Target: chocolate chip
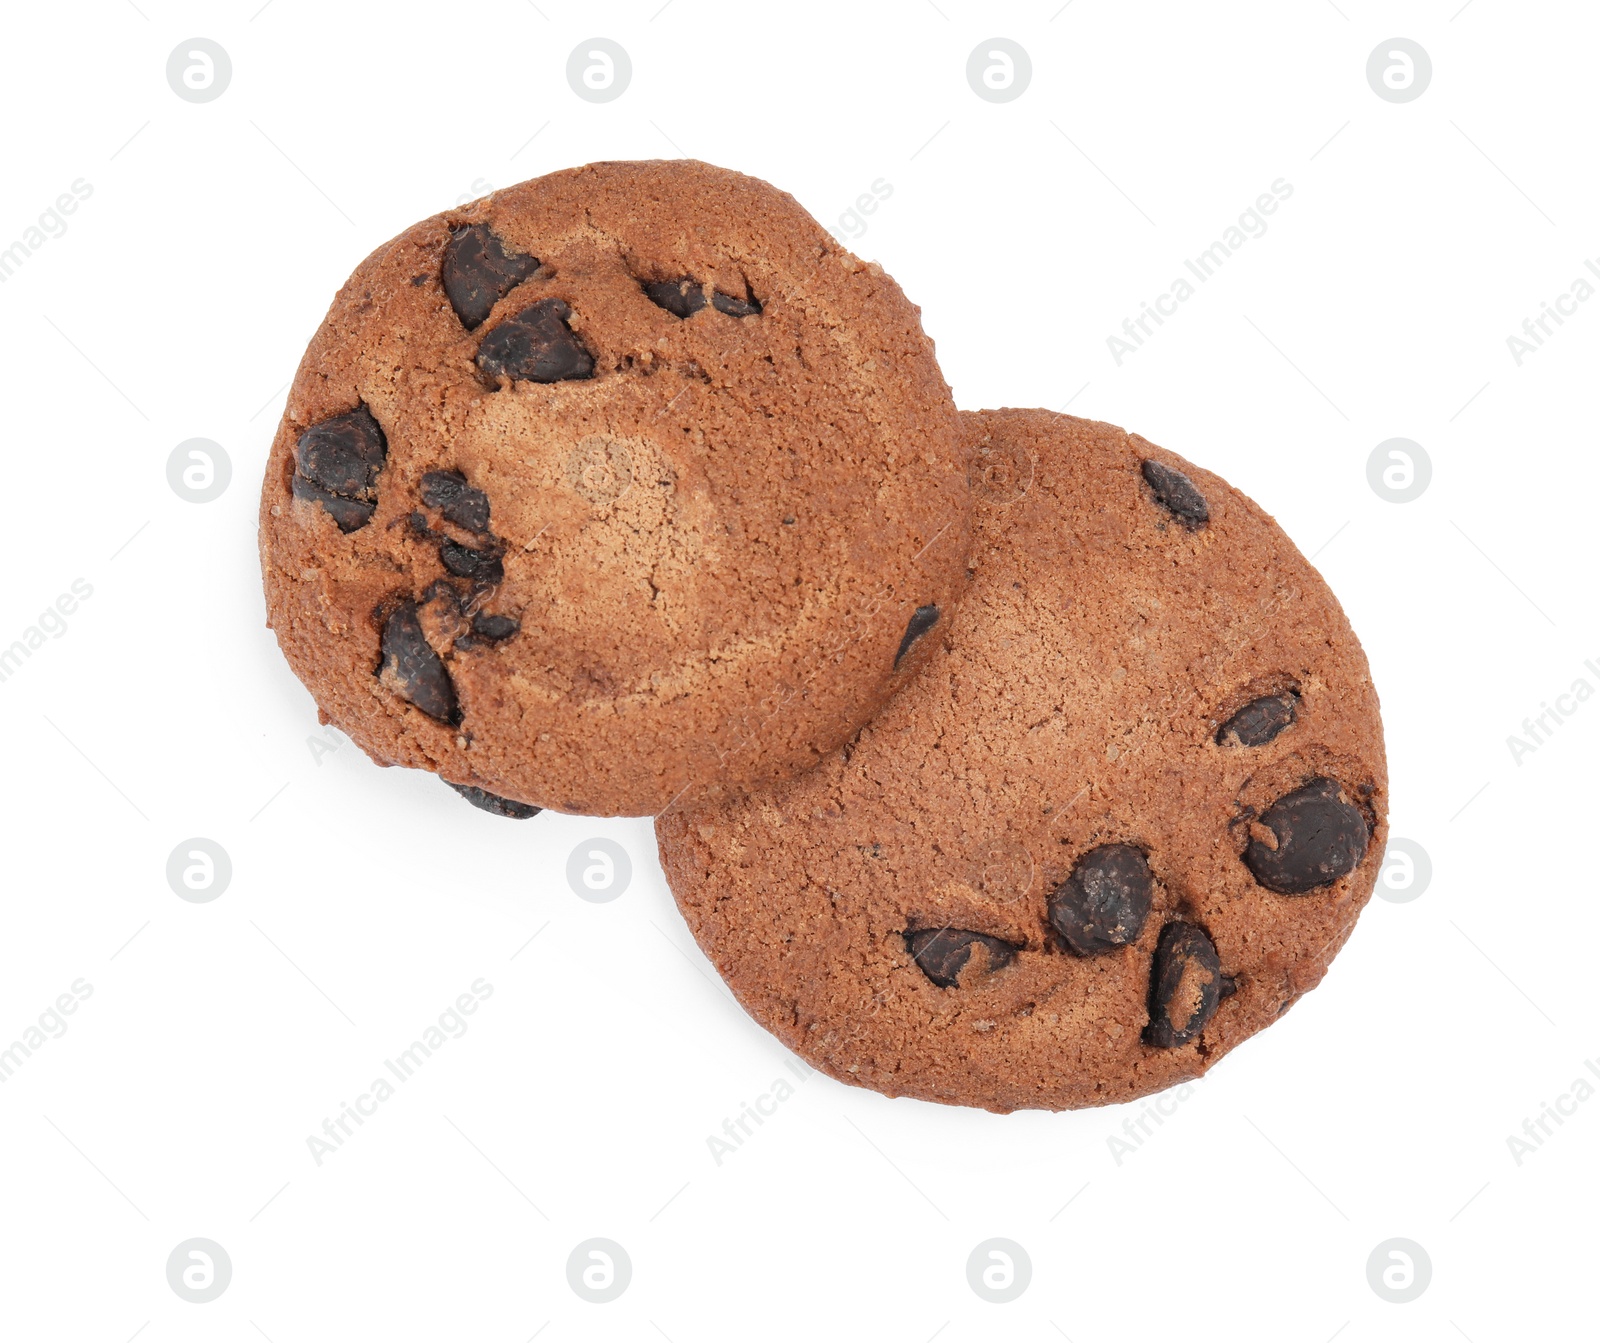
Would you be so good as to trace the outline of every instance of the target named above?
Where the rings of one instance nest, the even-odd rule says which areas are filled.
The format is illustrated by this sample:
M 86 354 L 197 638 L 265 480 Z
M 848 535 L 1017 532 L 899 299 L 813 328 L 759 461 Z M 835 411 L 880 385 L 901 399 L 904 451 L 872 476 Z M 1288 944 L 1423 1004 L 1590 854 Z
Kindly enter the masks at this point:
M 424 591 L 418 602 L 419 609 L 426 614 L 428 608 L 436 606 L 442 612 L 458 615 L 463 612 L 464 600 L 460 585 L 447 580 L 434 580 Z
M 706 306 L 705 289 L 689 277 L 674 281 L 643 282 L 641 287 L 650 300 L 679 318 L 686 319 Z M 713 290 L 710 299 L 711 305 L 718 311 L 737 318 L 759 315 L 762 310 L 760 303 L 753 299 L 741 299 Z
M 998 970 L 1014 961 L 1017 948 L 997 938 L 970 931 L 948 928 L 908 931 L 904 934 L 908 951 L 917 965 L 934 984 L 943 988 L 957 986 L 961 971 L 969 961 L 973 945 L 981 945 L 986 949 L 989 970 Z
M 1221 997 L 1222 977 L 1218 953 L 1208 934 L 1198 925 L 1175 921 L 1162 928 L 1154 955 L 1149 996 L 1150 1021 L 1144 1033 L 1145 1043 L 1162 1049 L 1184 1045 L 1198 1035 L 1216 1012 Z
M 940 608 L 936 605 L 926 605 L 916 608 L 909 621 L 894 659 L 893 666 L 897 668 L 904 657 L 916 641 L 936 624 L 940 617 Z
M 646 282 L 642 284 L 643 291 L 654 303 L 682 319 L 686 319 L 705 305 L 706 300 L 701 286 L 689 278 L 676 281 Z
M 362 405 L 350 412 L 325 420 L 306 429 L 298 438 L 296 469 L 303 478 L 333 493 L 358 498 L 371 488 L 374 477 L 386 461 L 387 444 L 384 434 L 366 406 Z
M 475 225 L 455 230 L 445 248 L 441 268 L 441 280 L 446 294 L 463 325 L 469 330 L 475 329 L 487 318 L 496 302 L 538 269 L 539 259 L 526 254 L 505 251 L 501 240 L 484 225 Z
M 1180 520 L 1187 529 L 1196 530 L 1208 521 L 1209 511 L 1204 497 L 1185 475 L 1154 460 L 1145 460 L 1141 467 L 1142 475 L 1151 488 L 1157 502 Z
M 1355 869 L 1364 856 L 1370 835 L 1364 814 L 1343 795 L 1338 781 L 1320 776 L 1304 786 L 1277 799 L 1262 815 L 1259 823 L 1277 840 L 1274 848 L 1259 838 L 1252 838 L 1242 855 L 1259 884 L 1282 894 L 1302 894 L 1332 884 Z
M 550 297 L 531 305 L 491 330 L 481 342 L 476 363 L 485 374 L 510 380 L 546 383 L 591 377 L 594 359 L 565 322 L 572 310 L 564 301 Z
M 408 601 L 397 607 L 385 621 L 381 641 L 382 659 L 378 673 L 395 691 L 428 715 L 442 722 L 454 724 L 460 721 L 454 687 L 441 659 L 428 643 L 422 631 L 416 603 Z
M 449 521 L 474 532 L 484 532 L 488 530 L 490 511 L 489 500 L 485 493 L 469 486 L 462 474 L 452 471 L 434 471 L 425 473 L 421 479 L 420 492 L 423 503 L 438 510 Z
M 542 808 L 495 795 L 477 787 L 447 782 L 450 787 L 473 806 L 497 816 L 513 819 L 527 819 L 539 814 Z
M 479 614 L 473 620 L 473 633 L 492 642 L 498 642 L 511 637 L 520 630 L 520 623 L 511 617 L 491 614 Z
M 1129 944 L 1139 938 L 1152 905 L 1153 877 L 1143 852 L 1127 844 L 1107 844 L 1088 851 L 1078 861 L 1068 879 L 1049 897 L 1048 912 L 1052 927 L 1075 953 L 1084 957 Z
M 1256 747 L 1266 744 L 1295 722 L 1297 717 L 1297 698 L 1292 692 L 1279 695 L 1265 696 L 1252 701 L 1241 708 L 1218 729 L 1215 738 L 1217 744 Z
M 453 541 L 445 541 L 439 548 L 440 559 L 447 571 L 456 576 L 476 580 L 492 585 L 501 582 L 505 576 L 499 551 L 468 548 Z
M 720 312 L 738 318 L 761 314 L 762 309 L 760 303 L 754 299 L 744 300 L 724 294 L 719 291 L 712 291 L 712 306 Z
M 387 441 L 381 428 L 364 403 L 352 411 L 323 421 L 306 429 L 296 442 L 296 465 L 291 484 L 293 496 L 322 504 L 345 534 L 361 528 L 370 519 L 377 503 L 376 478 L 386 462 Z
M 359 529 L 369 521 L 375 509 L 375 504 L 345 498 L 327 491 L 296 474 L 291 479 L 291 489 L 294 497 L 318 503 L 331 515 L 342 532 L 349 533 Z

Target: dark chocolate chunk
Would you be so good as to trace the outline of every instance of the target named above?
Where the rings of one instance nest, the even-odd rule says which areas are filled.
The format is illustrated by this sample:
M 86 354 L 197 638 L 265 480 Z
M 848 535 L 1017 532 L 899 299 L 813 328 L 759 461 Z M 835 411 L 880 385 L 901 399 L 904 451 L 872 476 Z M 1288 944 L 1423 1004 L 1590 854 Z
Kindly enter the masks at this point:
M 1255 699 L 1241 708 L 1218 729 L 1215 739 L 1219 745 L 1233 745 L 1255 747 L 1266 744 L 1295 722 L 1297 717 L 1297 698 L 1292 692 Z
M 457 612 L 461 610 L 463 598 L 458 586 L 446 580 L 436 580 L 425 590 L 419 604 L 422 608 L 436 601 L 444 602 L 451 609 Z
M 943 988 L 956 986 L 961 972 L 969 961 L 973 946 L 981 944 L 987 951 L 989 970 L 998 970 L 1014 961 L 1017 948 L 997 938 L 965 930 L 944 928 L 908 931 L 904 934 L 908 951 L 917 965 L 934 984 Z
M 376 479 L 387 459 L 386 436 L 364 403 L 350 412 L 320 422 L 306 429 L 297 439 L 295 472 L 290 486 L 295 497 L 320 503 L 334 518 L 343 533 L 357 530 L 370 519 L 377 503 Z
M 468 485 L 463 475 L 453 471 L 434 471 L 423 474 L 420 491 L 423 503 L 440 511 L 448 521 L 473 532 L 484 532 L 488 530 L 490 511 L 489 501 L 486 494 Z
M 297 472 L 307 480 L 331 492 L 349 497 L 359 497 L 372 486 L 373 478 L 386 462 L 387 446 L 385 435 L 367 407 L 362 405 L 352 411 L 315 424 L 302 433 L 297 442 Z
M 566 323 L 572 309 L 561 299 L 548 298 L 531 305 L 491 330 L 483 339 L 477 355 L 478 366 L 485 374 L 510 380 L 549 383 L 562 380 L 585 379 L 593 375 L 593 358 Z
M 702 285 L 689 278 L 678 280 L 643 282 L 641 287 L 650 300 L 679 318 L 686 319 L 707 305 L 706 293 Z M 718 311 L 737 318 L 761 314 L 761 304 L 753 299 L 740 299 L 712 289 L 709 303 Z
M 1076 955 L 1087 956 L 1129 944 L 1139 938 L 1152 906 L 1153 877 L 1143 852 L 1127 844 L 1107 844 L 1088 851 L 1078 861 L 1071 874 L 1048 899 L 1048 914 L 1052 926 Z
M 680 318 L 685 319 L 706 305 L 704 293 L 699 284 L 689 279 L 675 281 L 643 282 L 642 288 L 651 301 Z
M 500 239 L 485 226 L 475 225 L 455 230 L 445 248 L 441 269 L 441 280 L 446 294 L 463 325 L 469 330 L 475 329 L 487 318 L 495 303 L 539 268 L 538 258 L 525 254 L 505 251 Z
M 1275 837 L 1276 847 L 1271 847 L 1260 838 L 1252 838 L 1242 856 L 1258 883 L 1281 894 L 1302 894 L 1332 884 L 1355 869 L 1364 856 L 1370 836 L 1366 819 L 1361 810 L 1343 796 L 1338 781 L 1322 776 L 1276 800 L 1262 815 L 1258 823 Z
M 1204 497 L 1185 475 L 1154 460 L 1147 460 L 1142 463 L 1142 475 L 1151 488 L 1157 502 L 1180 520 L 1187 529 L 1196 530 L 1208 521 L 1209 511 Z
M 294 497 L 318 503 L 332 516 L 342 532 L 349 533 L 362 527 L 369 521 L 375 509 L 375 504 L 346 498 L 323 489 L 297 474 L 292 477 L 291 487 Z
M 474 806 L 491 814 L 512 819 L 527 819 L 539 814 L 542 808 L 495 795 L 475 786 L 447 782 L 449 787 Z
M 388 616 L 382 632 L 379 674 L 393 689 L 429 716 L 452 725 L 460 720 L 453 683 L 440 657 L 427 642 L 420 623 L 417 604 L 409 601 L 400 605 Z
M 1186 1044 L 1201 1032 L 1219 1007 L 1223 979 L 1217 950 L 1206 932 L 1196 924 L 1175 921 L 1162 928 L 1154 955 L 1149 996 L 1150 1021 L 1144 1033 L 1145 1044 L 1168 1049 Z
M 497 642 L 509 638 L 521 629 L 518 620 L 503 615 L 479 614 L 474 618 L 472 628 L 474 634 L 492 642 Z
M 713 290 L 711 302 L 714 308 L 723 313 L 738 318 L 761 314 L 762 309 L 760 303 L 753 299 L 745 300 L 736 298 Z
M 480 581 L 492 585 L 502 581 L 504 574 L 500 553 L 496 550 L 471 549 L 452 541 L 445 541 L 439 548 L 440 559 L 447 571 L 456 576 Z
M 936 624 L 940 617 L 940 608 L 936 605 L 927 605 L 916 608 L 909 621 L 894 659 L 893 667 L 897 667 L 915 642 Z

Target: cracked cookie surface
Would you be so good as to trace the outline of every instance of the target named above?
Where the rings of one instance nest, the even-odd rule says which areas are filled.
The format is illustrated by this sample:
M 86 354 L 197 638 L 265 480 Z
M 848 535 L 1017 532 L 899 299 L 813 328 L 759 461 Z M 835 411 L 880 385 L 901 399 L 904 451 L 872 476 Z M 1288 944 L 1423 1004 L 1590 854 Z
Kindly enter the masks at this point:
M 957 417 L 915 308 L 881 270 L 846 253 L 788 195 L 752 178 L 691 161 L 595 164 L 524 183 L 417 224 L 369 256 L 340 291 L 299 368 L 265 473 L 260 542 L 269 621 L 290 664 L 328 718 L 379 762 L 433 770 L 449 782 L 529 806 L 598 815 L 652 815 L 672 803 L 792 777 L 833 751 L 925 663 L 964 580 L 971 510 Z
M 786 1045 L 835 1078 L 890 1094 L 993 1109 L 1063 1109 L 1126 1101 L 1196 1076 L 1318 984 L 1372 892 L 1386 837 L 1387 779 L 1379 707 L 1363 652 L 1331 591 L 1266 513 L 1221 479 L 1113 426 L 1037 410 L 964 413 L 976 507 L 970 583 L 958 607 L 923 639 L 938 645 L 921 676 L 817 770 L 751 798 L 676 808 L 656 822 L 662 865 L 693 934 L 748 1011 Z

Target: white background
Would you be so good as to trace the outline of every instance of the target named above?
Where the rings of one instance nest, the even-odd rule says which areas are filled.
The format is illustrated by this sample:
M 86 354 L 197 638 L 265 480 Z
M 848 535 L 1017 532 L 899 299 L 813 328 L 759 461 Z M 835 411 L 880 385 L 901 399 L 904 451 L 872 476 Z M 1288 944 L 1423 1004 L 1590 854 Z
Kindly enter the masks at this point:
M 1517 764 L 1506 738 L 1598 661 L 1594 375 L 1600 303 L 1587 304 L 1518 367 L 1505 340 L 1600 257 L 1593 7 L 1484 1 L 1262 0 L 1258 3 L 619 3 L 92 3 L 6 7 L 2 247 L 82 177 L 93 195 L 0 286 L 7 496 L 0 646 L 81 577 L 94 593 L 0 688 L 7 746 L 6 873 L 0 888 L 0 1045 L 18 1038 L 80 977 L 93 994 L 0 1085 L 0 1336 L 44 1340 L 743 1339 L 1492 1340 L 1591 1333 L 1598 1097 L 1517 1164 L 1506 1143 L 1596 1057 L 1595 700 Z M 1043 405 L 1118 422 L 1225 475 L 1274 514 L 1338 592 L 1370 656 L 1388 727 L 1394 829 L 1431 855 L 1433 882 L 1411 903 L 1374 902 L 1320 989 L 1222 1064 L 1120 1165 L 1106 1141 L 1141 1109 L 1001 1116 L 887 1099 L 813 1075 L 720 1167 L 705 1140 L 787 1073 L 785 1053 L 741 1014 L 692 945 L 660 877 L 649 822 L 483 816 L 425 775 L 379 770 L 317 720 L 264 627 L 255 547 L 256 487 L 288 379 L 337 285 L 367 252 L 417 219 L 494 187 L 588 160 L 686 154 L 767 177 L 830 225 L 879 177 L 893 189 L 852 247 L 885 265 L 919 304 L 960 406 Z M 1119 367 L 1105 341 L 1280 177 L 1294 194 L 1218 275 Z M 449 1043 L 319 1167 L 305 1142 L 480 976 L 494 992 Z M 627 48 L 634 78 L 613 103 L 583 102 L 565 82 L 567 54 L 595 34 Z M 567 1287 L 567 1254 L 594 1235 L 625 1246 L 634 1274 L 620 1300 L 594 1306 Z M 219 1300 L 191 1305 L 167 1286 L 168 1252 L 197 1235 L 227 1248 L 234 1278 Z M 1368 53 L 1397 34 L 1423 44 L 1434 66 L 1425 95 L 1397 106 L 1367 86 Z M 1033 1282 L 1012 1304 L 986 1303 L 967 1286 L 966 1256 L 996 1235 L 1026 1248 Z M 183 102 L 165 81 L 168 53 L 196 35 L 228 50 L 233 82 L 215 102 Z M 587 904 L 567 884 L 568 854 L 595 835 L 621 842 L 635 871 L 620 899 Z M 214 503 L 186 503 L 166 483 L 168 454 L 196 435 L 224 445 L 234 479 Z M 1415 503 L 1388 503 L 1366 483 L 1368 454 L 1395 435 L 1424 445 L 1434 479 Z M 968 53 L 998 34 L 1031 54 L 1032 84 L 1011 103 L 986 103 L 966 83 Z M 169 853 L 195 835 L 224 846 L 234 877 L 213 903 L 178 900 L 164 876 Z M 1434 1275 L 1419 1300 L 1392 1305 L 1367 1284 L 1368 1254 L 1391 1236 L 1423 1245 Z

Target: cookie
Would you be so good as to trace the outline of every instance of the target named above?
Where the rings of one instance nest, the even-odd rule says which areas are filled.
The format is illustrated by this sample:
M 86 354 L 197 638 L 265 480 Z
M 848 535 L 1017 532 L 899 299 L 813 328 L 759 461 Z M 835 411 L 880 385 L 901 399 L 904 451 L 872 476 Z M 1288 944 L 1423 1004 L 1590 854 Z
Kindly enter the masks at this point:
M 296 374 L 265 472 L 259 534 L 270 627 L 323 713 L 378 762 L 432 770 L 449 782 L 518 804 L 596 815 L 647 815 L 683 798 L 783 779 L 812 766 L 850 736 L 925 660 L 963 582 L 971 516 L 956 414 L 916 309 L 883 271 L 848 254 L 789 196 L 755 179 L 692 161 L 596 164 L 527 182 L 416 224 L 363 262 L 338 295 Z
M 1219 478 L 1117 427 L 1032 409 L 967 414 L 976 502 L 971 583 L 922 675 L 817 770 L 753 798 L 678 809 L 656 822 L 663 869 L 693 933 L 747 1010 L 786 1045 L 834 1077 L 887 1094 L 993 1109 L 1062 1109 L 1125 1101 L 1197 1076 L 1318 983 L 1371 893 L 1385 843 L 1387 787 L 1379 707 L 1362 650 L 1332 593 L 1266 513 Z

